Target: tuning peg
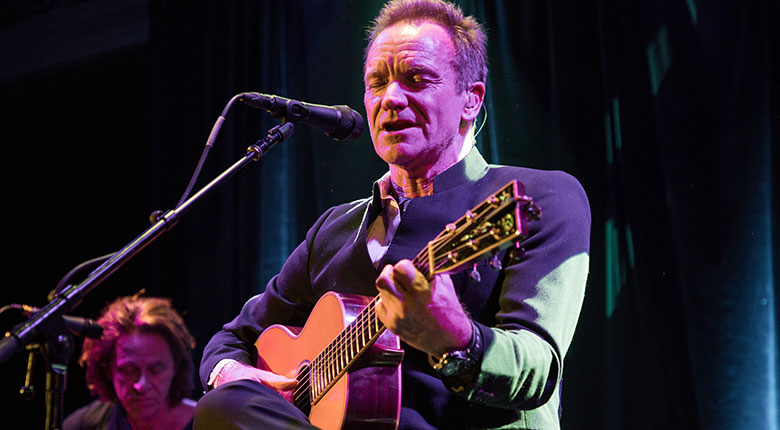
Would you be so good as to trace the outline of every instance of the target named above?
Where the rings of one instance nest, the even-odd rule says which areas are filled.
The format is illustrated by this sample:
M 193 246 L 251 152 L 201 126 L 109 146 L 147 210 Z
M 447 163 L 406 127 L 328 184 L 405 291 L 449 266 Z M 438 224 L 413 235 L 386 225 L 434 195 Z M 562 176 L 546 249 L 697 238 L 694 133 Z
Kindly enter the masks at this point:
M 525 252 L 525 249 L 521 246 L 519 242 L 516 242 L 514 248 L 513 248 L 508 251 L 510 260 L 514 262 L 518 262 L 523 256 Z
M 527 213 L 530 220 L 534 220 L 537 221 L 541 218 L 542 214 L 542 211 L 540 207 L 536 205 L 532 200 L 531 202 L 529 202 L 526 208 Z
M 477 270 L 477 266 L 476 262 L 473 266 L 469 276 L 474 280 L 477 282 L 481 282 L 481 275 L 479 271 Z
M 498 254 L 494 254 L 491 260 L 490 261 L 490 265 L 493 269 L 497 270 L 501 270 L 502 268 L 502 264 L 498 256 Z

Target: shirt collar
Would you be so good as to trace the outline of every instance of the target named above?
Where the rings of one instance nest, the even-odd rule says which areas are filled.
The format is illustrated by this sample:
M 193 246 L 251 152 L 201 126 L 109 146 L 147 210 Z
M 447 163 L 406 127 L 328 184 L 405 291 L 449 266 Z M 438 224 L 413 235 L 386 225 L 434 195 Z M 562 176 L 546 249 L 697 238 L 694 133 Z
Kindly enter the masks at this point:
M 487 173 L 488 165 L 477 148 L 474 145 L 465 158 L 438 175 L 434 179 L 434 193 L 441 192 L 468 182 L 473 182 L 480 179 Z

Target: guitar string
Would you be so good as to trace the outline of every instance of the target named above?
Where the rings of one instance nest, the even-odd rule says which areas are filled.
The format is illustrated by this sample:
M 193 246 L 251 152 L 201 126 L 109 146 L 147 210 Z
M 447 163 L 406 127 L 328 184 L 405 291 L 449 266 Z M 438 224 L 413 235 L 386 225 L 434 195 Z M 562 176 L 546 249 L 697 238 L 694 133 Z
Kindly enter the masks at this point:
M 334 345 L 325 356 L 325 360 L 318 360 L 308 366 L 302 375 L 303 383 L 297 387 L 294 397 L 296 406 L 303 410 L 306 403 L 311 404 L 312 395 L 316 399 L 327 391 L 333 380 L 340 378 L 356 357 L 362 353 L 366 346 L 365 335 L 366 327 L 371 328 L 370 317 L 375 318 L 375 314 L 367 313 L 368 318 L 357 319 L 359 324 L 348 326 L 344 336 L 340 336 Z M 314 372 L 311 367 L 317 368 L 322 367 L 325 372 Z M 319 374 L 323 374 L 324 380 L 315 376 Z M 346 357 L 339 351 L 348 351 Z M 317 364 L 321 362 L 325 362 L 321 367 Z M 315 392 L 310 392 L 313 385 Z M 355 344 L 362 340 L 362 344 Z M 374 326 L 379 326 L 375 321 Z M 314 374 L 314 379 L 309 375 Z M 369 339 L 374 336 L 369 335 Z
M 357 350 L 358 352 L 348 359 L 342 359 L 333 363 L 333 359 L 324 367 L 332 374 L 326 375 L 326 379 L 331 382 L 323 383 L 318 382 L 316 385 L 321 385 L 318 389 L 317 396 L 314 398 L 321 396 L 336 379 L 342 375 L 345 369 L 349 367 L 356 357 L 365 350 L 365 345 L 363 348 L 351 349 L 351 353 Z M 379 327 L 378 321 L 376 320 L 374 306 L 370 306 L 374 304 L 376 299 L 374 299 L 361 311 L 361 315 L 367 308 L 370 312 L 366 312 L 364 316 L 368 316 L 369 320 L 373 316 L 376 333 L 369 337 L 369 341 L 364 343 L 367 345 L 372 343 L 374 338 L 378 338 L 379 332 L 385 328 L 383 327 Z M 353 334 L 359 324 L 355 324 L 354 322 L 349 324 L 345 330 L 345 331 L 349 330 Z M 335 345 L 343 344 L 344 340 L 350 336 L 341 336 L 341 338 Z M 360 324 L 367 324 L 369 328 L 372 321 L 363 319 L 366 321 Z M 332 370 L 331 367 L 335 364 L 339 370 Z M 337 350 L 339 348 L 330 348 L 330 346 L 326 348 L 326 350 L 331 349 Z M 354 320 L 357 321 L 358 317 Z
M 467 248 L 473 248 L 486 238 L 492 237 L 497 241 L 493 245 L 500 243 L 513 236 L 519 230 L 516 226 L 516 219 L 513 218 L 509 212 L 504 218 L 508 216 L 513 224 L 514 230 L 503 229 L 499 224 L 497 230 L 493 229 L 481 232 L 481 234 L 470 239 L 473 243 L 466 242 L 462 242 L 454 248 L 450 249 L 448 254 L 457 253 Z M 449 259 L 449 255 L 438 254 L 440 255 L 433 260 L 443 262 Z M 481 254 L 490 247 L 483 246 L 475 255 Z M 438 268 L 441 263 L 433 265 Z
M 446 236 L 433 242 L 437 242 L 435 252 L 438 251 L 439 258 L 434 258 L 434 268 L 437 269 L 451 258 L 449 255 L 444 255 L 440 252 L 443 247 L 450 244 L 452 240 L 444 240 L 448 237 Z M 471 246 L 468 242 L 450 250 L 448 254 L 456 253 L 467 247 Z M 490 231 L 488 231 L 475 239 L 479 242 L 486 237 L 492 235 Z M 456 235 L 461 234 L 463 229 L 471 225 L 467 224 L 457 229 L 452 233 Z M 496 212 L 501 212 L 507 208 L 504 205 L 497 207 Z M 511 236 L 511 234 L 496 239 L 499 241 L 505 240 Z M 484 214 L 477 214 L 475 218 L 478 217 L 484 216 Z M 516 225 L 516 219 L 514 219 L 515 223 Z M 507 213 L 511 215 L 511 212 Z
M 311 382 L 309 378 L 310 370 L 310 365 L 305 368 L 304 372 L 298 375 L 298 377 L 303 377 L 302 384 L 297 385 L 292 395 L 293 399 L 293 403 L 300 408 L 301 408 L 300 402 L 309 391 L 308 388 L 310 386 Z
M 325 348 L 325 358 L 331 357 L 338 353 L 339 348 L 344 349 L 344 343 L 349 343 L 349 353 L 352 357 L 346 361 L 354 359 L 356 349 L 354 343 L 357 339 L 357 335 L 356 331 L 360 325 L 365 325 L 363 321 L 367 319 L 361 317 L 367 315 L 370 319 L 370 313 L 364 311 L 372 306 L 367 305 L 358 315 L 353 322 L 348 325 L 343 332 L 338 335 L 334 343 Z M 321 360 L 320 356 L 316 357 L 299 376 L 303 379 L 303 383 L 298 385 L 293 394 L 294 399 L 302 399 L 304 394 L 309 392 L 313 384 L 318 390 L 322 389 L 320 381 L 316 380 L 312 381 L 312 374 L 317 375 L 321 364 L 324 363 L 324 368 L 328 370 L 325 372 L 340 373 L 332 370 L 334 363 L 332 359 Z M 346 363 L 343 359 L 335 363 L 339 367 L 344 367 Z M 330 374 L 331 379 L 336 375 Z
M 485 213 L 492 210 L 497 211 L 502 211 L 508 204 L 512 204 L 516 200 L 506 195 L 510 193 L 511 186 L 507 186 L 488 198 L 469 212 L 473 215 L 474 219 L 483 218 L 485 217 Z M 434 239 L 434 242 L 438 242 L 443 243 L 433 248 L 434 253 L 438 251 L 444 246 L 445 239 L 452 235 L 448 234 Z M 471 223 L 465 223 L 459 226 L 457 225 L 459 221 L 464 221 L 467 217 L 463 217 L 454 223 L 457 227 L 454 233 L 458 234 L 463 232 L 461 231 L 471 225 Z M 489 201 L 495 199 L 495 204 Z
M 377 297 L 375 297 L 342 332 L 336 338 L 324 351 L 313 360 L 314 374 L 317 375 L 316 370 L 323 366 L 326 370 L 326 382 L 315 381 L 316 392 L 317 396 L 322 394 L 320 390 L 329 386 L 332 380 L 340 376 L 352 363 L 379 335 L 384 328 L 378 321 L 375 308 Z M 359 339 L 363 339 L 361 345 L 354 345 Z M 344 358 L 343 351 L 347 351 L 348 358 Z M 367 337 L 365 331 L 370 331 Z M 325 363 L 320 367 L 320 363 Z M 418 257 L 425 254 L 421 253 Z M 374 329 L 373 334 L 370 332 Z
M 348 325 L 343 332 L 338 335 L 334 344 L 334 348 L 330 348 L 326 357 L 330 355 L 330 360 L 325 360 L 328 365 L 326 368 L 330 369 L 333 365 L 332 358 L 336 358 L 336 370 L 333 370 L 330 379 L 342 373 L 343 369 L 359 354 L 355 351 L 361 352 L 365 344 L 357 347 L 355 344 L 361 334 L 365 337 L 365 329 L 359 330 L 365 323 L 370 330 L 370 318 L 375 317 L 375 311 L 376 297 L 360 312 L 353 322 Z M 308 384 L 304 383 L 295 392 L 296 403 L 300 408 L 299 401 L 305 399 L 302 395 L 308 392 L 311 385 L 311 380 Z M 307 373 L 311 373 L 311 367 L 317 367 L 318 360 L 315 359 L 311 365 L 306 367 Z M 418 264 L 421 262 L 422 258 L 417 258 L 425 255 L 421 252 L 415 259 Z M 347 353 L 349 357 L 345 359 L 339 351 L 346 351 L 349 347 Z M 488 236 L 489 232 L 479 237 L 478 239 Z M 456 251 L 462 248 L 468 245 L 464 245 L 456 249 Z M 319 381 L 314 381 L 316 386 Z M 308 375 L 304 374 L 302 376 L 306 377 Z M 323 384 L 326 386 L 330 384 Z
M 438 269 L 448 261 L 448 258 L 442 258 L 441 260 L 434 264 L 434 268 L 438 270 Z M 470 248 L 469 244 L 465 244 L 451 250 L 454 252 L 458 252 L 466 248 Z M 484 237 L 492 236 L 490 233 L 486 233 L 478 238 L 480 240 L 486 238 Z M 504 241 L 507 239 L 511 238 L 511 235 L 500 239 L 499 242 Z M 467 259 L 458 264 L 463 264 L 470 260 Z M 490 248 L 486 248 L 482 250 L 483 252 Z
M 462 221 L 466 218 L 462 218 L 455 222 L 456 229 L 450 233 L 441 237 L 437 237 L 432 241 L 436 245 L 432 248 L 434 253 L 440 252 L 442 248 L 446 246 L 449 237 L 453 235 L 458 235 L 474 224 L 464 221 L 462 225 L 458 225 L 458 221 Z M 503 204 L 496 206 L 490 203 L 485 202 L 470 211 L 473 215 L 474 219 L 485 218 L 485 213 L 492 210 L 500 212 L 507 205 Z
M 363 348 L 355 344 L 359 338 L 363 339 L 365 344 L 365 329 L 361 327 L 370 327 L 370 323 L 371 313 L 366 311 L 366 309 L 373 310 L 372 301 L 368 304 L 348 326 L 336 338 L 325 350 L 314 359 L 310 367 L 314 367 L 313 373 L 316 375 L 320 373 L 325 373 L 326 380 L 331 380 L 338 376 L 349 363 L 362 352 Z M 314 384 L 315 388 L 318 392 L 330 384 L 316 380 Z M 347 351 L 348 358 L 343 358 L 344 353 L 339 354 L 340 351 Z M 325 372 L 317 372 L 320 368 L 325 369 Z

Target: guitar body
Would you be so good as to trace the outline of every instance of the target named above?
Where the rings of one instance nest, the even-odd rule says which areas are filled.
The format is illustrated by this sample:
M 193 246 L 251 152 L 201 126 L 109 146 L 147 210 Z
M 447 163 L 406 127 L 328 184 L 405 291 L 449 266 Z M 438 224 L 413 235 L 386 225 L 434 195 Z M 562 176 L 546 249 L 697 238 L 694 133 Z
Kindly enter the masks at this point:
M 377 339 L 333 386 L 310 407 L 309 417 L 312 424 L 323 429 L 396 429 L 400 413 L 401 375 L 400 364 L 403 354 L 398 337 L 385 329 Z M 257 367 L 292 378 L 298 377 L 299 373 L 308 372 L 308 366 L 348 325 L 370 301 L 369 297 L 328 292 L 318 301 L 303 328 L 274 325 L 265 330 L 255 343 L 258 353 Z

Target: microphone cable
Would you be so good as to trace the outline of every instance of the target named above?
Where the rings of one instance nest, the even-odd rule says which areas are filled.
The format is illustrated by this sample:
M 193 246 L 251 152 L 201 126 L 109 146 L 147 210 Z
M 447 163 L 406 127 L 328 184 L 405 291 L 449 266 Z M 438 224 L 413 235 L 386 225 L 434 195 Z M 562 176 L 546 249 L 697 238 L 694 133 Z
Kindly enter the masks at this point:
M 175 206 L 176 209 L 181 206 L 189 196 L 200 174 L 208 154 L 211 149 L 228 112 L 232 106 L 243 94 L 243 93 L 234 96 L 229 100 L 225 107 L 213 126 L 194 172 L 184 192 Z M 161 213 L 161 211 L 155 211 L 152 216 L 152 221 L 156 221 Z

